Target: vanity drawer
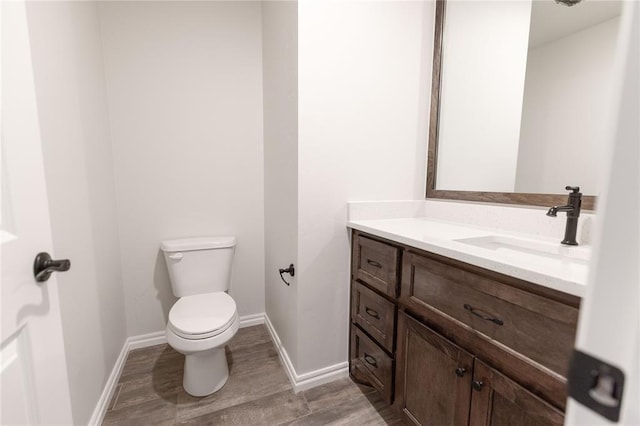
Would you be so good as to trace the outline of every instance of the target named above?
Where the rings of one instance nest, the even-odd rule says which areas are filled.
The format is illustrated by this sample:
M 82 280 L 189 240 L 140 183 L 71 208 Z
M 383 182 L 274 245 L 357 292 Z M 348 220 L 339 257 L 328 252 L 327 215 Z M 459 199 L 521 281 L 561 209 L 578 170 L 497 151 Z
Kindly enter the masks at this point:
M 351 324 L 351 333 L 350 362 L 351 374 L 367 381 L 377 390 L 386 402 L 391 403 L 393 394 L 393 375 L 394 361 L 372 340 L 355 325 Z
M 396 308 L 394 304 L 375 292 L 358 282 L 354 280 L 352 287 L 351 316 L 353 321 L 357 323 L 382 346 L 390 352 L 393 352 Z
M 432 258 L 408 252 L 404 260 L 400 303 L 420 315 L 429 316 L 428 311 L 434 311 L 444 317 L 451 317 L 485 336 L 492 343 L 501 347 L 505 346 L 566 378 L 570 358 L 574 344 L 578 314 L 578 309 L 548 298 L 534 294 L 498 281 L 493 277 L 481 275 L 476 267 L 473 272 L 464 269 L 463 264 L 442 263 Z
M 355 278 L 360 280 L 379 291 L 392 297 L 396 297 L 397 293 L 400 250 L 395 246 L 368 238 L 358 234 L 354 234 L 353 253 L 353 269 Z

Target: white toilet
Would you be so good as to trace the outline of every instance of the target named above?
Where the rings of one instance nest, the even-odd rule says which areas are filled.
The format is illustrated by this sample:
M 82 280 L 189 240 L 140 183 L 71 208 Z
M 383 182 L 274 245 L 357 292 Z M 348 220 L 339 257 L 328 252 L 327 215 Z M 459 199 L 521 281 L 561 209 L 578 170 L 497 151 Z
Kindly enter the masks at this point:
M 179 352 L 185 355 L 183 386 L 186 392 L 199 397 L 211 394 L 223 387 L 229 377 L 225 346 L 238 330 L 239 320 L 235 302 L 226 292 L 229 288 L 231 267 L 236 241 L 234 237 L 201 237 L 163 241 L 161 245 L 167 264 L 173 292 L 179 299 L 170 310 L 166 333 L 169 345 Z

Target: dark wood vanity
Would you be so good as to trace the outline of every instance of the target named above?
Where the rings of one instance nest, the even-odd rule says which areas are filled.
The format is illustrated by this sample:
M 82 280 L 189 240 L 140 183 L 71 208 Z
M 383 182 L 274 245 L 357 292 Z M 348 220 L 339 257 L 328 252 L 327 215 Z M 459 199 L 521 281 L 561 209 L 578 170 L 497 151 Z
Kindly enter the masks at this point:
M 354 380 L 369 384 L 411 424 L 432 425 L 563 425 L 566 396 L 566 375 L 575 337 L 580 299 L 548 288 L 354 230 L 352 236 L 350 355 L 350 374 Z

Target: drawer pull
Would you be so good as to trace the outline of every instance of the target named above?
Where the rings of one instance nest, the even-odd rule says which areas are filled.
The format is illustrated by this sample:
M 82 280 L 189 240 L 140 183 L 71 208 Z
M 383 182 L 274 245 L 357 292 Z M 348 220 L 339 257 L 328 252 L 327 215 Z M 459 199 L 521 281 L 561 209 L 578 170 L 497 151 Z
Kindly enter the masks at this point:
M 481 391 L 485 385 L 483 381 L 479 380 L 481 381 L 473 381 L 472 384 L 473 389 L 477 391 Z
M 456 367 L 455 374 L 459 377 L 463 377 L 467 371 L 466 368 L 462 367 L 458 367 L 457 369 Z
M 497 318 L 489 316 L 483 311 L 479 309 L 473 307 L 467 304 L 464 304 L 464 309 L 468 311 L 474 315 L 484 320 L 490 321 L 500 326 L 501 326 L 505 323 L 503 321 Z
M 378 268 L 382 268 L 382 264 L 380 264 L 380 263 L 370 259 L 367 259 L 367 263 L 372 266 Z
M 365 312 L 370 316 L 376 319 L 380 319 L 379 313 L 375 310 L 365 306 Z
M 377 362 L 375 358 L 367 354 L 364 354 L 364 360 L 369 364 L 376 368 L 377 368 Z

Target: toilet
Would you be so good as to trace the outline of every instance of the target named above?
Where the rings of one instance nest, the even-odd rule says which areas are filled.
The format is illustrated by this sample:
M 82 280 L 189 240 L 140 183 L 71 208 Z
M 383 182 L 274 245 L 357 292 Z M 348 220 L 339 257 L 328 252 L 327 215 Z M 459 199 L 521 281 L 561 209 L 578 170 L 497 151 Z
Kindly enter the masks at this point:
M 173 293 L 179 299 L 170 310 L 166 333 L 168 344 L 177 351 L 185 355 L 183 386 L 186 392 L 193 396 L 200 397 L 212 394 L 222 388 L 228 379 L 229 373 L 225 350 L 225 346 L 236 333 L 239 327 L 239 319 L 235 302 L 227 293 L 229 288 L 231 267 L 236 241 L 232 236 L 177 239 L 164 241 L 160 244 L 166 260 Z

